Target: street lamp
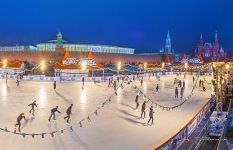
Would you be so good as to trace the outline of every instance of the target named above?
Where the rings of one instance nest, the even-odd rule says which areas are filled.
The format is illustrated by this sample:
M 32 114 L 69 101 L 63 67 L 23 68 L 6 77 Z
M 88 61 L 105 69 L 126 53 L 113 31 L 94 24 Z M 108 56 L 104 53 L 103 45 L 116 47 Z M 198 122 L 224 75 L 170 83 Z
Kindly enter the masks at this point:
M 40 68 L 43 72 L 46 66 L 45 65 L 45 61 L 43 61 L 45 60 L 41 61 L 40 66 Z
M 5 69 L 7 66 L 7 60 L 5 58 L 3 61 L 3 68 Z
M 118 62 L 117 67 L 118 73 L 119 75 L 119 71 L 121 70 L 121 64 L 122 66 L 121 62 Z
M 147 69 L 147 63 L 145 61 L 144 66 L 144 70 L 146 73 Z
M 81 65 L 81 69 L 84 70 L 86 69 L 87 65 L 87 64 L 84 60 Z
M 165 64 L 166 63 L 162 62 L 162 69 L 164 69 Z

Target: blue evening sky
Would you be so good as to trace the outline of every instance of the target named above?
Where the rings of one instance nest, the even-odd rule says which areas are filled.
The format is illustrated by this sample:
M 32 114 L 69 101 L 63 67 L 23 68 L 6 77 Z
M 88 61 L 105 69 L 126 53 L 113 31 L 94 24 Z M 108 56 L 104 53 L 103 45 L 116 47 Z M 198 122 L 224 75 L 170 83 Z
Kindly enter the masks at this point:
M 189 52 L 197 46 L 201 32 L 206 42 L 213 42 L 215 31 L 218 31 L 219 40 L 225 50 L 233 52 L 233 0 L 0 0 L 0 45 L 30 44 L 35 45 L 38 43 L 47 41 L 54 38 L 54 36 L 59 30 L 64 34 L 64 39 L 72 43 L 83 43 L 102 44 L 131 47 L 136 49 L 136 52 L 156 52 L 164 46 L 167 31 L 170 30 L 172 41 L 172 45 L 175 50 L 179 52 Z

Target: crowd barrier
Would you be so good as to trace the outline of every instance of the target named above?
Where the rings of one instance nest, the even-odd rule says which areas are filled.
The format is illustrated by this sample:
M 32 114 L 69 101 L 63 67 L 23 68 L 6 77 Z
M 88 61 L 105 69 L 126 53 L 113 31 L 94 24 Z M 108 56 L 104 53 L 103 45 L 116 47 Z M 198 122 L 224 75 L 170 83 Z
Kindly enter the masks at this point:
M 56 81 L 62 82 L 67 81 L 72 81 L 81 82 L 83 78 L 83 77 L 72 77 L 68 76 L 54 77 L 50 77 L 42 75 L 26 75 L 28 76 L 23 76 L 23 80 L 28 81 L 45 81 L 49 82 Z M 84 80 L 86 82 L 104 82 L 111 78 L 115 80 L 118 78 L 121 79 L 125 76 L 123 75 L 112 75 L 114 76 L 96 77 L 84 77 Z M 144 77 L 160 76 L 169 75 L 175 75 L 179 72 L 155 72 L 153 73 L 139 73 L 136 75 L 128 75 L 129 77 L 133 77 L 133 76 L 141 78 Z M 16 79 L 16 75 L 14 74 L 8 74 L 9 80 L 14 80 Z M 5 74 L 0 74 L 0 78 L 3 79 L 5 79 Z M 196 73 L 193 73 L 187 72 L 187 74 L 192 75 L 196 75 Z M 204 74 L 207 75 L 211 75 L 208 73 Z M 184 72 L 180 72 L 183 74 L 184 74 Z
M 98 77 L 72 77 L 68 76 L 54 77 L 50 77 L 42 75 L 29 75 L 25 76 L 24 74 L 23 79 L 25 81 L 45 81 L 49 82 L 56 81 L 62 82 L 67 81 L 72 81 L 81 82 L 83 78 L 85 82 L 104 82 L 111 78 L 115 80 L 118 78 L 121 79 L 125 76 L 123 75 L 116 75 L 110 76 Z M 171 72 L 158 72 L 154 73 L 140 73 L 136 75 L 129 75 L 129 77 L 133 77 L 133 76 L 137 77 L 137 75 L 140 79 L 142 77 L 157 76 L 168 75 L 172 75 L 175 73 Z M 15 80 L 17 75 L 13 74 L 8 74 L 9 80 Z M 3 74 L 0 74 L 0 79 L 5 79 L 5 74 L 1 73 Z
M 157 150 L 175 150 L 179 148 L 189 137 L 192 133 L 198 126 L 200 122 L 204 119 L 207 113 L 210 109 L 212 105 L 213 99 L 210 99 L 201 109 L 193 118 L 193 119 L 188 122 L 183 128 L 172 137 L 165 142 L 161 145 L 160 146 L 155 148 Z

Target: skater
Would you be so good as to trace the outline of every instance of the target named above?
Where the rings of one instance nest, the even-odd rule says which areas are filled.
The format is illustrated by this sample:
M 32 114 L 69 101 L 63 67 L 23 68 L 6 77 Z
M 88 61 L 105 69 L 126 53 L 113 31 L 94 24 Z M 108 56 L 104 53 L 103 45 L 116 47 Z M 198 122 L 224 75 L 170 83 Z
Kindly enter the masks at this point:
M 118 75 L 117 77 L 117 83 L 118 81 L 118 84 L 120 79 Z
M 141 79 L 141 87 L 143 83 L 143 79 Z
M 32 103 L 27 106 L 31 106 L 31 110 L 28 112 L 31 113 L 31 111 L 33 116 L 34 116 L 35 108 L 36 106 L 37 108 L 36 101 L 33 101 Z
M 180 96 L 181 100 L 183 97 L 184 91 L 184 87 L 182 87 L 180 93 L 181 98 Z
M 195 77 L 193 75 L 193 84 L 195 81 Z
M 200 88 L 202 84 L 202 80 L 200 78 L 199 82 L 199 86 Z
M 181 79 L 180 81 L 179 79 L 179 87 L 181 87 L 182 83 Z
M 108 87 L 111 87 L 111 78 L 109 78 L 108 81 Z
M 17 118 L 17 124 L 16 122 L 15 127 L 18 126 L 18 131 L 21 132 L 20 128 L 21 126 L 21 121 L 22 119 L 26 120 L 25 117 L 24 113 L 21 113 Z M 16 132 L 16 129 L 15 130 Z
M 8 84 L 7 85 L 9 78 L 8 73 L 7 72 L 5 76 L 6 84 L 7 86 Z
M 183 80 L 183 88 L 185 88 L 185 80 Z
M 203 90 L 205 93 L 206 90 L 205 86 L 203 86 Z
M 85 79 L 86 78 L 82 77 L 82 89 L 84 89 L 84 85 Z
M 143 115 L 144 113 L 144 119 L 145 117 L 145 112 L 146 106 L 146 102 L 144 101 L 142 105 L 141 112 L 142 110 L 141 115 L 141 119 Z
M 135 79 L 135 75 L 133 75 L 133 82 Z
M 139 100 L 139 94 L 137 94 L 135 99 L 136 105 L 136 109 L 138 109 L 139 105 L 138 98 Z
M 176 86 L 175 91 L 175 98 L 178 98 L 178 88 Z
M 149 113 L 149 119 L 147 123 L 149 125 L 150 120 L 151 121 L 151 125 L 153 125 L 153 117 L 154 111 L 153 110 L 153 106 L 151 105 Z
M 51 109 L 51 114 L 48 120 L 50 122 L 52 116 L 54 121 L 55 119 L 56 121 L 55 117 L 55 112 L 62 113 L 58 110 L 58 106 L 54 107 L 56 108 Z
M 115 79 L 113 85 L 114 86 L 114 90 L 116 90 L 116 85 L 117 87 Z
M 16 82 L 18 88 L 19 85 L 19 81 L 18 76 Z
M 67 114 L 67 116 L 63 118 L 68 120 L 65 121 L 68 123 L 69 123 L 70 116 L 72 115 L 71 109 L 72 111 L 73 104 L 71 104 L 68 108 L 66 112 Z
M 156 87 L 156 92 L 158 92 L 159 88 L 159 87 L 158 83 Z
M 56 90 L 56 81 L 54 81 L 53 86 L 54 90 Z

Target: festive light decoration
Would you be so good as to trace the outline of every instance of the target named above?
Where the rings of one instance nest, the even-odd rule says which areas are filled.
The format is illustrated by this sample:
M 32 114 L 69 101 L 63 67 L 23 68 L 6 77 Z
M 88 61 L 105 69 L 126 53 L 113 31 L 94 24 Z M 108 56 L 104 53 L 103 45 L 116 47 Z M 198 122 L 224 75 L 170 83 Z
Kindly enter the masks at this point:
M 172 110 L 176 108 L 181 107 L 184 103 L 190 99 L 191 99 L 192 96 L 194 92 L 193 92 L 195 89 L 197 84 L 198 78 L 199 80 L 199 75 L 198 75 L 196 80 L 195 81 L 195 82 L 190 94 L 189 94 L 187 98 L 183 99 L 185 100 L 183 101 L 179 104 L 174 106 L 163 106 L 153 101 L 149 98 L 138 88 L 137 87 L 129 77 L 127 75 L 128 80 L 131 81 L 132 86 L 135 87 L 135 88 L 139 94 L 140 93 L 142 96 L 143 94 L 143 100 L 147 102 L 151 102 L 155 107 L 156 108 L 157 106 L 164 111 L 166 109 L 168 111 Z

